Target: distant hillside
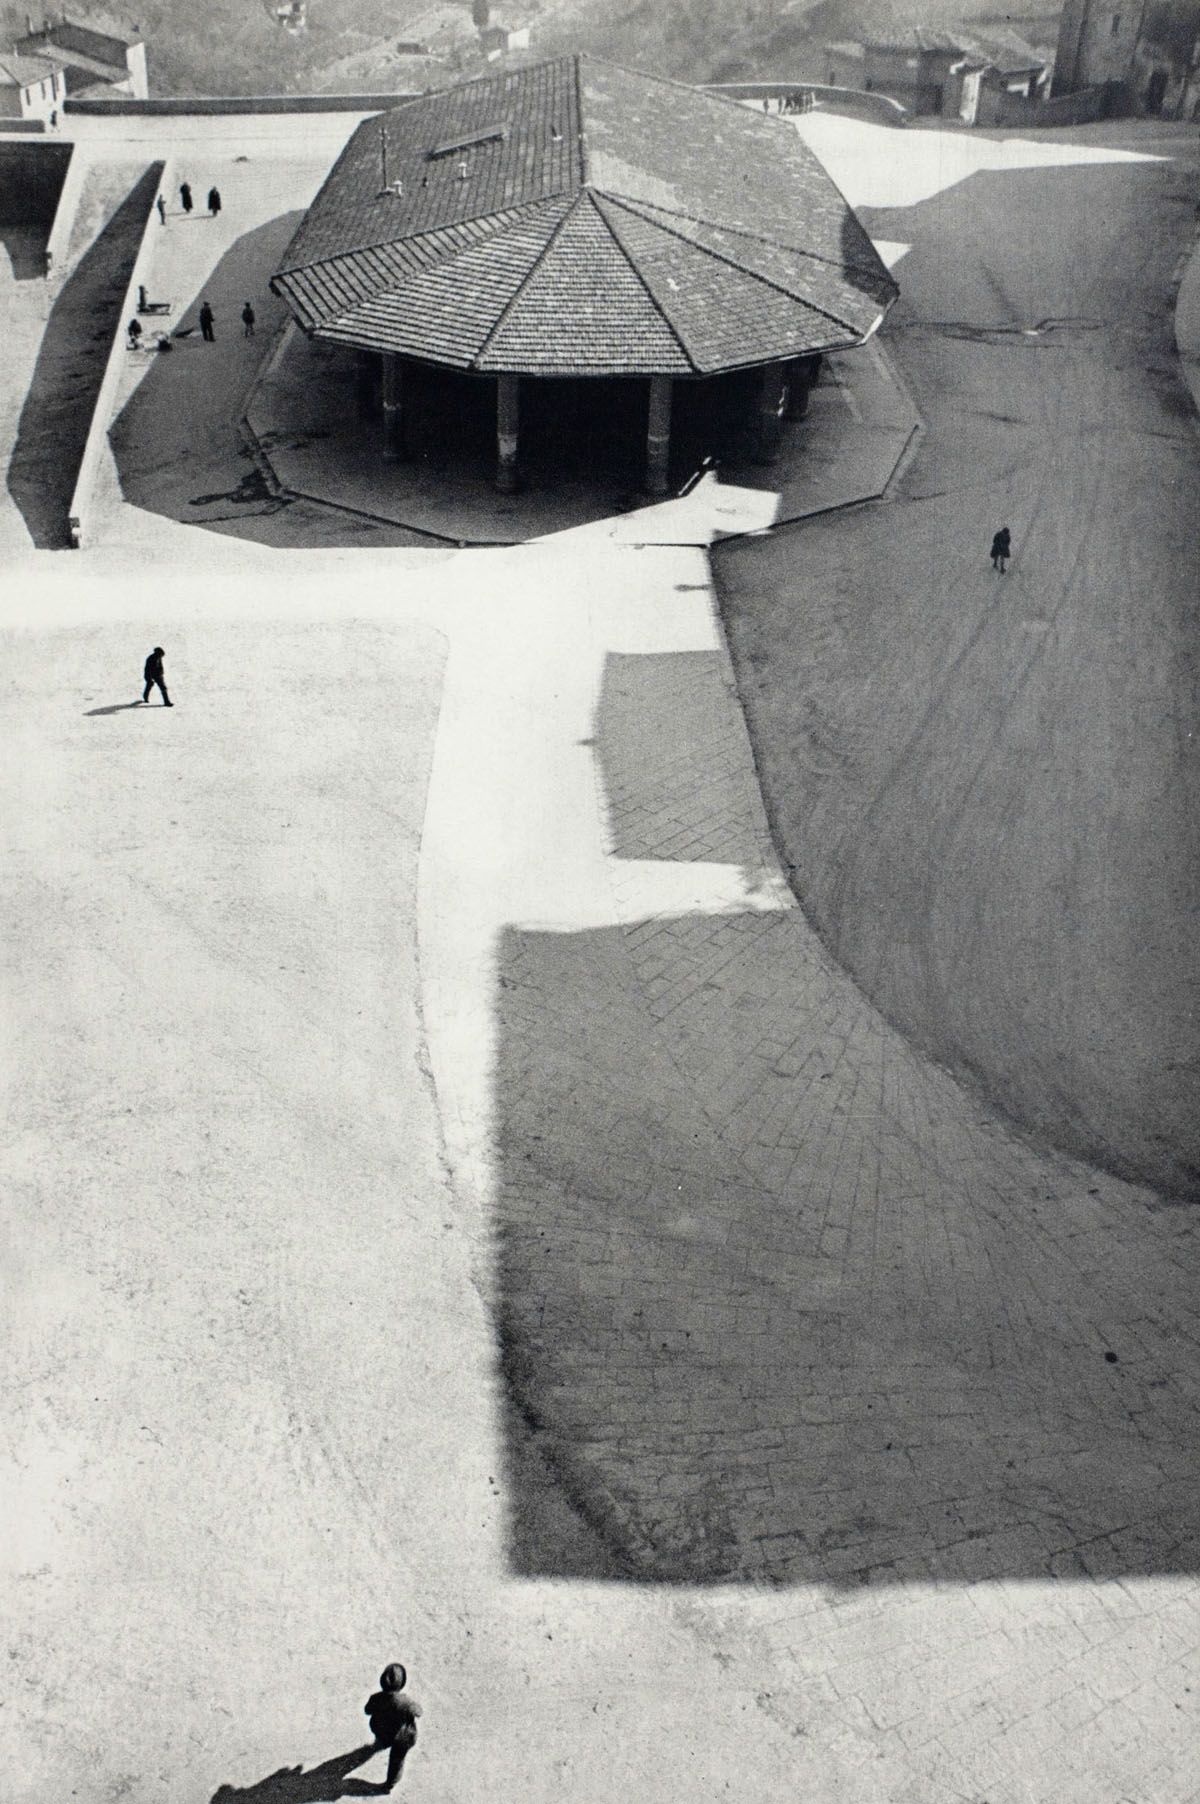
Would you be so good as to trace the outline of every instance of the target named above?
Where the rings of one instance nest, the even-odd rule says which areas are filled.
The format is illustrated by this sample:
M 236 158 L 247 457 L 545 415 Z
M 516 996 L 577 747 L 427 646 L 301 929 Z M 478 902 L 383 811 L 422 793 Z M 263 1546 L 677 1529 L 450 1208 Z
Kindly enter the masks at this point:
M 1038 43 L 1054 44 L 1060 7 L 1051 0 L 1019 0 L 1007 11 L 1000 0 L 930 0 L 908 6 L 887 0 L 635 0 L 567 0 L 550 9 L 538 41 L 544 52 L 576 47 L 689 81 L 720 81 L 786 75 L 819 79 L 823 60 L 818 53 L 824 43 L 872 34 L 886 35 L 889 24 L 918 23 L 930 29 L 946 29 L 969 21 L 1002 23 Z
M 26 13 L 66 10 L 69 16 L 104 29 L 137 19 L 147 43 L 152 93 L 161 95 L 379 91 L 396 92 L 436 86 L 493 68 L 483 57 L 473 14 L 490 10 L 481 0 L 308 0 L 308 28 L 293 36 L 276 23 L 265 0 L 132 0 L 126 13 L 85 0 L 60 0 L 48 7 L 24 0 L 0 0 L 0 40 L 7 44 L 24 31 Z M 491 22 L 531 28 L 531 45 L 521 62 L 577 48 L 688 81 L 752 78 L 778 73 L 816 78 L 822 63 L 815 53 L 826 41 L 857 37 L 896 14 L 934 29 L 987 18 L 1009 24 L 1038 43 L 1054 42 L 1058 9 L 1044 0 L 1016 0 L 1013 12 L 1002 12 L 999 0 L 927 0 L 920 6 L 900 0 L 490 0 Z M 419 58 L 397 48 L 416 42 L 431 54 Z

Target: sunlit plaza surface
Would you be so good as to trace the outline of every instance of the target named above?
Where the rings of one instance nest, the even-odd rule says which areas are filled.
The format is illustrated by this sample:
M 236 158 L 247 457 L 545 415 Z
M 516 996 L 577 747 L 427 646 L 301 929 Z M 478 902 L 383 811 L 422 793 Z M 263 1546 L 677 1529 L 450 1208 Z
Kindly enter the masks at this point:
M 10 1438 L 6 1592 L 12 1626 L 5 1797 L 301 1804 L 374 1791 L 361 1705 L 386 1660 L 403 1658 L 426 1714 L 401 1790 L 430 1800 L 805 1799 L 817 1804 L 1170 1804 L 1200 1798 L 1194 1763 L 1198 1625 L 1195 950 L 1195 517 L 1200 443 L 1171 340 L 1173 281 L 1191 243 L 1196 134 L 1111 125 L 1031 140 L 878 129 L 813 115 L 801 128 L 894 263 L 905 294 L 883 335 L 894 418 L 876 434 L 847 375 L 805 425 L 831 513 L 712 551 L 713 539 L 771 526 L 779 495 L 709 478 L 688 496 L 498 549 L 469 549 L 260 482 L 238 423 L 279 324 L 264 278 L 352 120 L 134 121 L 135 138 L 80 137 L 98 166 L 169 156 L 173 180 L 221 181 L 222 215 L 163 225 L 151 280 L 182 324 L 211 296 L 219 341 L 128 360 L 87 550 L 43 550 L 35 379 L 53 389 L 42 287 L 9 282 L 3 770 Z M 164 645 L 174 710 L 134 705 L 151 645 Z M 1005 515 L 1018 555 L 1001 579 L 985 551 Z M 262 318 L 255 341 L 234 325 L 248 283 Z

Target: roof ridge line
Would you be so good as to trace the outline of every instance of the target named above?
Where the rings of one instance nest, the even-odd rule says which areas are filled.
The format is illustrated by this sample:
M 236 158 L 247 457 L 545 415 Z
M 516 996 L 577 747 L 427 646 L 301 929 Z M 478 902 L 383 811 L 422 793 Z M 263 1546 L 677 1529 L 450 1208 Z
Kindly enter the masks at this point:
M 587 51 L 575 52 L 577 67 L 584 61 L 659 85 L 670 87 L 745 111 L 742 102 L 728 95 L 717 92 L 704 84 L 686 81 L 680 78 L 650 72 L 610 57 L 599 56 Z
M 431 226 L 402 237 L 392 237 L 343 248 L 334 253 L 304 262 L 287 265 L 273 273 L 284 276 L 311 269 L 318 269 L 368 252 L 385 250 L 393 247 L 416 243 L 454 230 L 462 226 L 476 225 L 484 221 L 500 219 L 507 215 L 531 213 L 547 202 L 562 198 L 561 193 L 541 197 L 469 216 L 462 220 L 455 220 L 443 225 Z
M 836 324 L 844 330 L 854 330 L 845 319 L 805 297 L 798 296 L 778 282 L 747 268 L 720 252 L 697 244 L 679 231 L 653 220 L 646 220 L 655 228 L 677 239 L 702 255 L 706 255 L 734 270 L 741 276 L 754 280 Z M 620 197 L 604 194 L 601 198 L 638 216 L 634 208 L 626 207 Z M 855 342 L 862 342 L 857 334 Z
M 337 313 L 321 320 L 319 330 L 324 331 L 330 327 L 347 322 L 355 314 L 381 300 L 400 294 L 411 282 L 421 280 L 479 249 L 486 240 L 479 240 L 474 243 L 456 246 L 445 255 L 424 266 L 412 270 L 386 287 L 360 296 Z M 563 220 L 556 223 L 548 243 L 552 242 L 561 228 Z M 523 278 L 517 291 L 519 295 L 529 275 Z M 541 259 L 548 245 L 538 254 L 534 267 Z M 492 337 L 490 332 L 484 344 Z M 528 210 L 535 213 L 537 207 Z M 563 197 L 552 197 L 554 201 Z
M 859 268 L 868 273 L 864 265 L 849 263 L 842 259 L 825 256 L 813 250 L 789 244 L 743 227 L 728 225 L 718 225 L 680 209 L 671 209 L 630 196 L 624 196 L 605 190 L 606 196 L 634 213 L 643 208 L 675 218 L 684 219 L 693 223 L 780 249 L 784 249 L 833 269 Z M 875 252 L 880 268 L 888 275 L 886 267 Z M 661 229 L 672 230 L 669 226 L 664 225 Z
M 674 340 L 682 351 L 695 374 L 700 375 L 704 373 L 699 366 L 688 345 L 647 282 L 644 275 L 614 230 L 611 223 L 598 205 L 598 201 L 610 199 L 604 192 L 588 189 L 584 190 L 599 214 L 612 240 Z
M 509 316 L 535 272 L 539 269 L 564 228 L 566 223 L 587 193 L 586 189 L 579 189 L 569 203 L 544 244 L 491 328 L 473 354 L 470 367 L 477 368 L 480 360 Z M 563 197 L 555 195 L 556 200 Z
M 582 53 L 574 53 L 573 64 L 577 124 L 576 143 L 579 181 L 582 188 L 586 189 L 589 179 L 589 162 L 587 150 L 581 75 Z

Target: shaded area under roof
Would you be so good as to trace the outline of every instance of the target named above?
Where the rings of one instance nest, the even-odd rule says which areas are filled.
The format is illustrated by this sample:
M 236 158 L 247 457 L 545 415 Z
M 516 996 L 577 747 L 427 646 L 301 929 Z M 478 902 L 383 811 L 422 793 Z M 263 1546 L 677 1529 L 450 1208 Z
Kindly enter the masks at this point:
M 302 223 L 273 282 L 305 329 L 325 339 L 467 369 L 538 374 L 706 374 L 858 343 L 876 327 L 898 290 L 844 198 L 791 125 L 706 93 L 580 56 L 568 56 L 418 98 L 364 123 L 353 135 Z

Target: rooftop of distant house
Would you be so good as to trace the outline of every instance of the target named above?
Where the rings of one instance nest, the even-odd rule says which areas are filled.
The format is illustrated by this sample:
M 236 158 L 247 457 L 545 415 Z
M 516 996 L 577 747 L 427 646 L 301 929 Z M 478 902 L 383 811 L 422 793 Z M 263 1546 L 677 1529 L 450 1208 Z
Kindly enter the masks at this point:
M 47 18 L 17 42 L 16 49 L 20 54 L 42 56 L 58 66 L 76 73 L 77 79 L 112 80 L 123 78 L 127 71 L 127 54 L 130 47 L 141 41 L 139 32 L 132 29 L 126 37 L 98 31 L 75 21 L 64 14 Z
M 1007 74 L 1042 68 L 1053 60 L 1053 50 L 1033 44 L 1010 25 L 991 19 L 952 24 L 943 29 L 930 27 L 921 17 L 923 7 L 907 7 L 890 0 L 867 1 L 859 10 L 855 38 L 827 44 L 829 50 L 846 55 L 861 55 L 864 48 L 912 54 L 937 53 L 966 57 L 978 64 L 992 66 Z
M 59 65 L 45 58 L 14 52 L 0 51 L 0 86 L 27 88 L 54 75 Z

